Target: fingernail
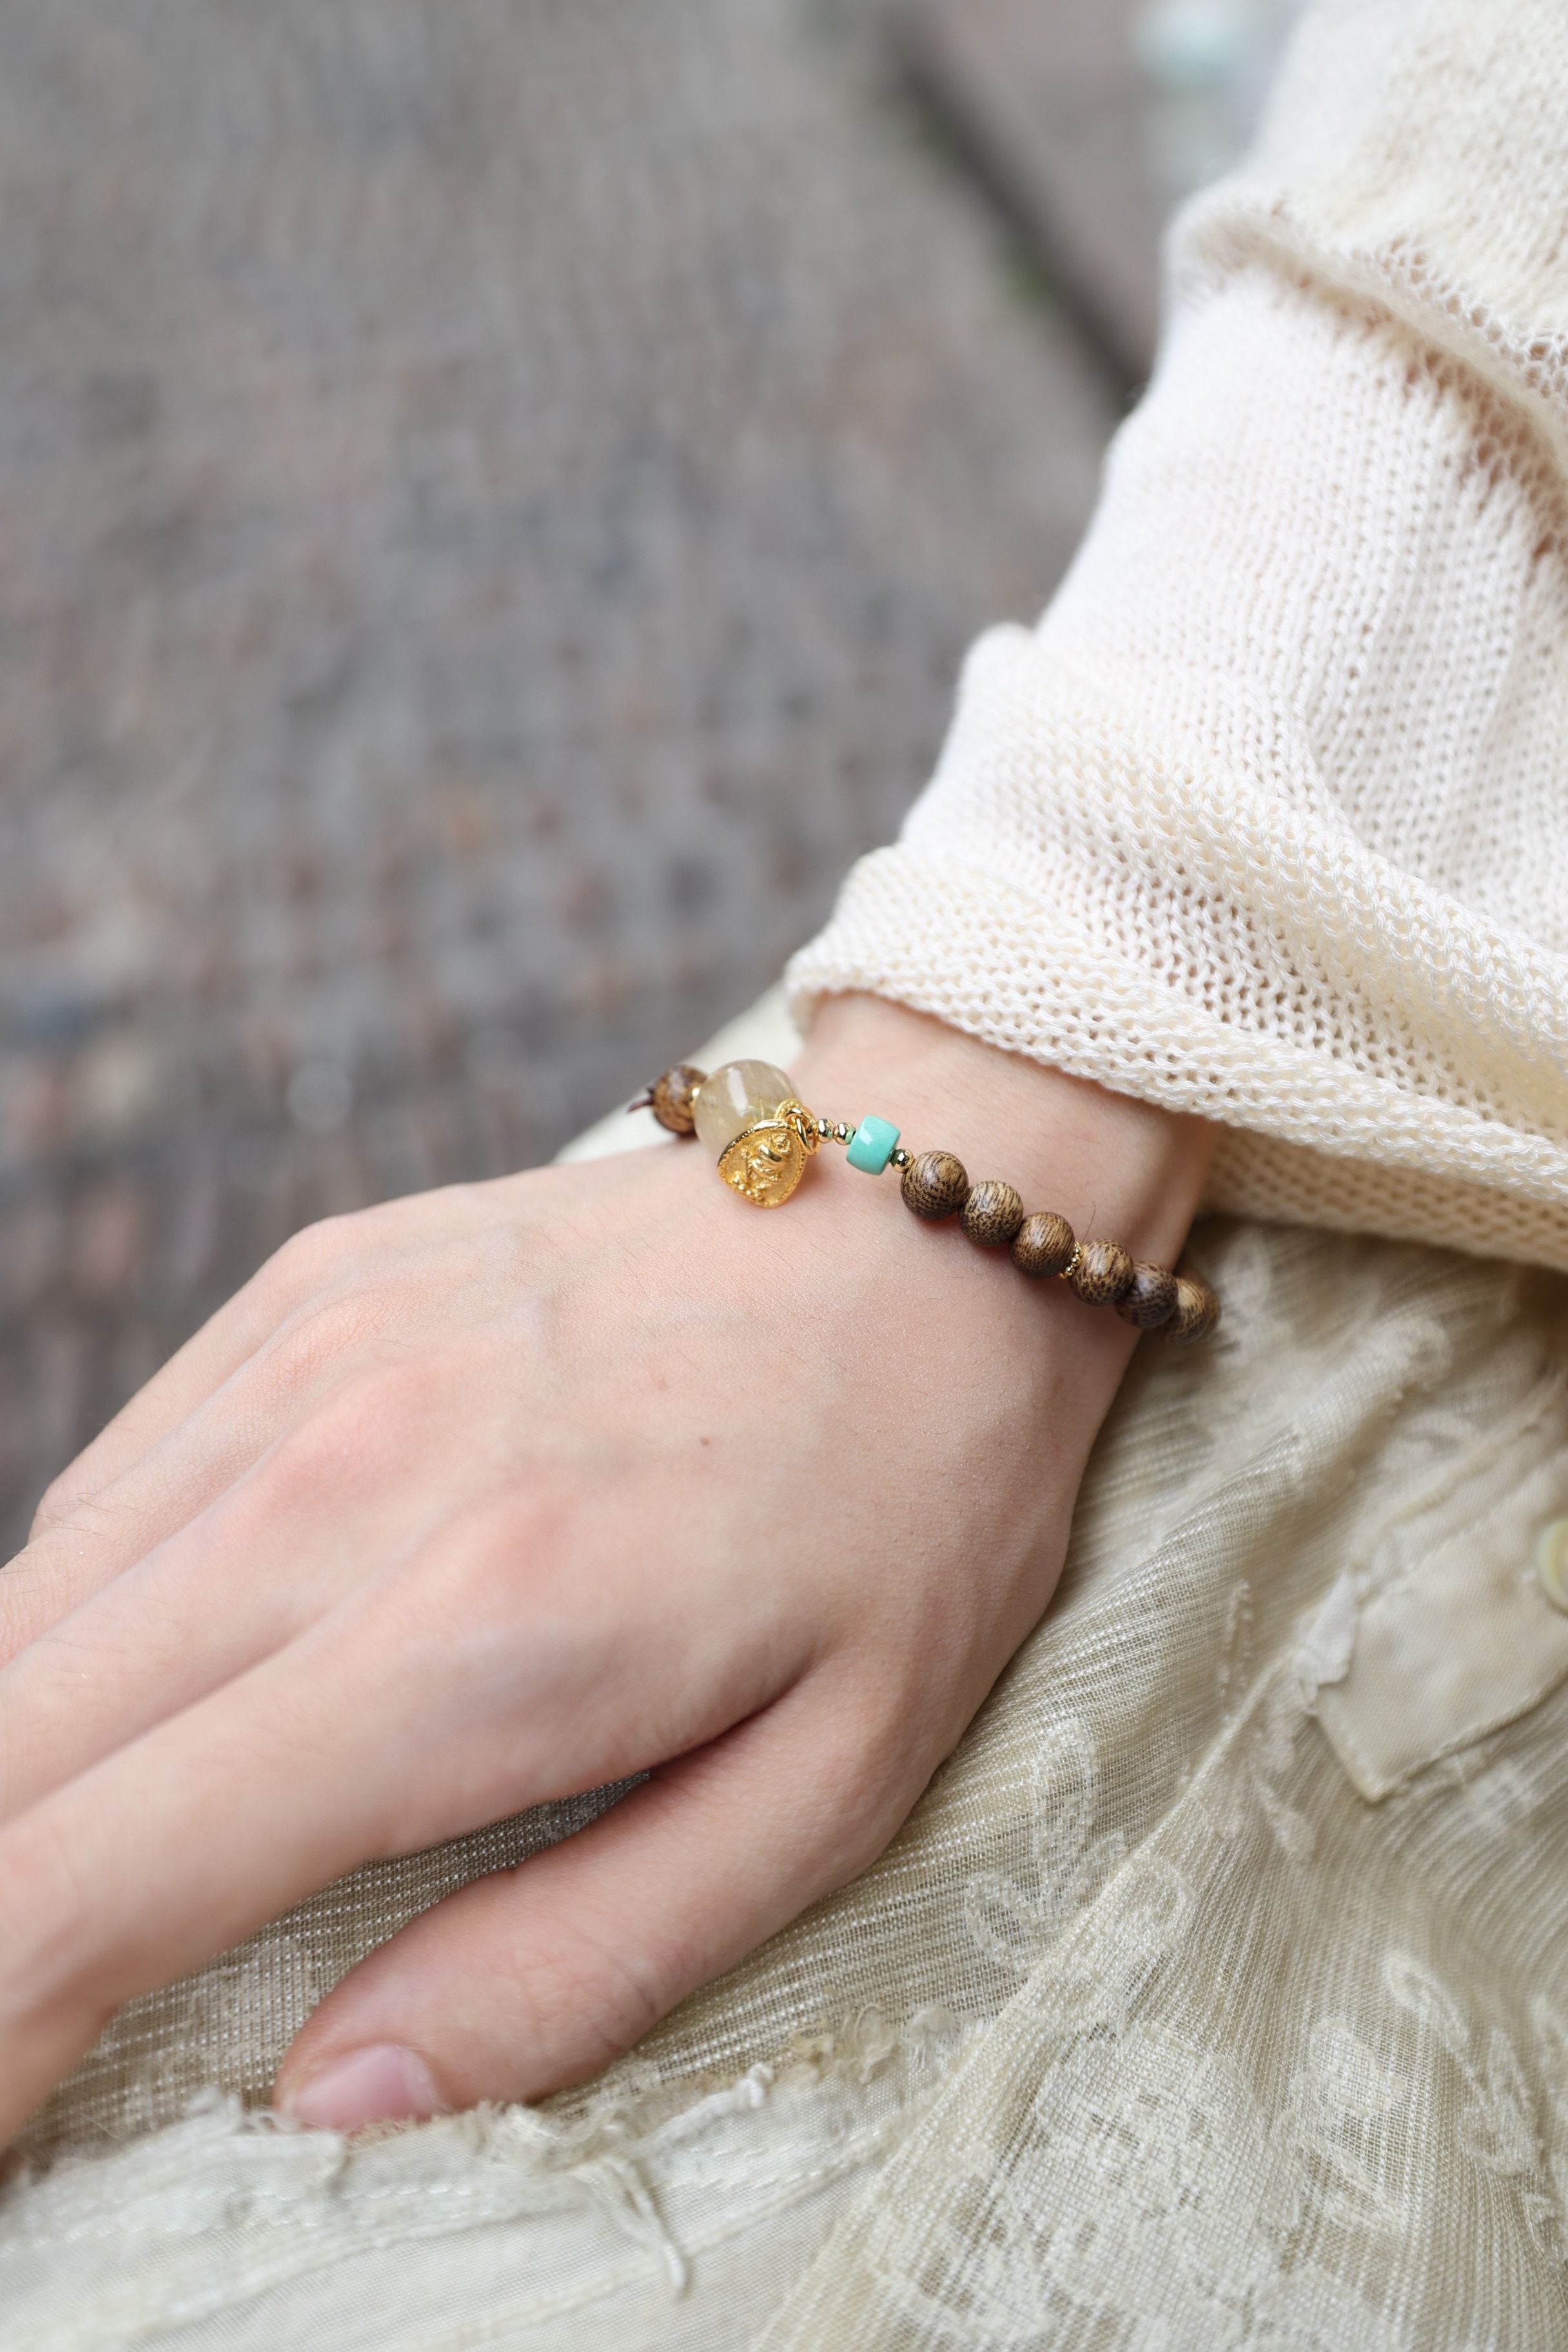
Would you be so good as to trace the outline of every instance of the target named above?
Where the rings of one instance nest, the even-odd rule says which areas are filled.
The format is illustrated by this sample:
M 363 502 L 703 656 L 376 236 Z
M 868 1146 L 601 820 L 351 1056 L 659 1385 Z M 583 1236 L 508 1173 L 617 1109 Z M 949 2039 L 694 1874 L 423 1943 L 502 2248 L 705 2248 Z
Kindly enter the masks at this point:
M 363 2047 L 329 2061 L 281 2100 L 283 2111 L 306 2126 L 349 2132 L 377 2121 L 427 2119 L 445 2105 L 428 2065 L 415 2052 L 398 2045 L 383 2043 Z

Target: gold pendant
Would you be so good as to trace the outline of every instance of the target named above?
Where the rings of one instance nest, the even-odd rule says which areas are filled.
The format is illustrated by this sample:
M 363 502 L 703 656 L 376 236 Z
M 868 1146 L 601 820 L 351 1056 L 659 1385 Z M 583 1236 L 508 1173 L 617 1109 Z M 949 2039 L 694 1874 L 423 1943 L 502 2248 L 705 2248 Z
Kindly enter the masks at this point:
M 717 1164 L 725 1181 L 742 1197 L 756 1205 L 770 1208 L 787 1202 L 798 1185 L 808 1158 L 816 1150 L 819 1139 L 815 1120 L 800 1103 L 791 1100 L 779 1104 L 773 1116 L 745 1129 L 726 1147 Z

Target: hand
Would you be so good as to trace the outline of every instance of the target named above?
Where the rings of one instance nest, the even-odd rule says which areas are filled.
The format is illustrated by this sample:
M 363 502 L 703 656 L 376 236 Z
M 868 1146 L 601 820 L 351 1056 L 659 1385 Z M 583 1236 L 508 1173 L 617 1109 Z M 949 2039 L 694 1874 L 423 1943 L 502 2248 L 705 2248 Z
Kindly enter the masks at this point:
M 367 1857 L 410 1852 L 540 1801 L 645 1771 L 651 1777 L 582 1834 L 438 1905 L 357 1967 L 311 2017 L 286 2059 L 276 2095 L 302 2120 L 339 2126 L 546 2092 L 596 2070 L 683 1997 L 877 1856 L 1050 1598 L 1086 1454 L 1136 1339 L 1127 1325 L 904 1213 L 891 1175 L 870 1182 L 827 1153 L 786 1210 L 764 1213 L 731 1197 L 695 1143 L 407 1199 L 299 1234 L 169 1364 L 50 1490 L 28 1548 L 0 1576 L 0 2143 L 83 2053 L 121 2000 L 188 1970 Z M 795 1072 L 805 1099 L 845 1117 L 880 1106 L 907 1129 L 1152 1256 L 1174 1256 L 1202 1184 L 1207 1131 L 1030 1065 L 871 999 L 828 1004 Z

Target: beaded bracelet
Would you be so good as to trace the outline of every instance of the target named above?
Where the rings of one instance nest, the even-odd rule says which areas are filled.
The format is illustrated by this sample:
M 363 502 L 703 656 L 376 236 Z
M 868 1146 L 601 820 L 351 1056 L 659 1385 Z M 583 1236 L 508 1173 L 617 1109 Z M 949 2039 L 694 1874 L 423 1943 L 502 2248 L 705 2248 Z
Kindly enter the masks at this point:
M 658 1122 L 677 1136 L 693 1134 L 717 1154 L 720 1175 L 742 1197 L 762 1207 L 780 1206 L 793 1195 L 811 1158 L 826 1140 L 847 1146 L 849 1165 L 875 1176 L 891 1166 L 900 1171 L 903 1202 L 919 1217 L 935 1221 L 957 1215 L 969 1239 L 982 1247 L 1009 1246 L 1013 1263 L 1026 1276 L 1061 1277 L 1087 1303 L 1110 1305 L 1128 1323 L 1188 1342 L 1206 1337 L 1219 1319 L 1220 1301 L 1201 1276 L 1135 1260 L 1120 1243 L 1103 1238 L 1079 1243 L 1067 1219 L 1049 1210 L 1028 1214 L 1013 1186 L 993 1179 L 971 1185 L 963 1163 L 949 1150 L 912 1154 L 900 1143 L 900 1129 L 879 1117 L 867 1116 L 854 1125 L 816 1117 L 795 1097 L 786 1072 L 759 1060 L 728 1062 L 710 1075 L 685 1063 L 668 1070 L 630 1108 L 650 1108 Z

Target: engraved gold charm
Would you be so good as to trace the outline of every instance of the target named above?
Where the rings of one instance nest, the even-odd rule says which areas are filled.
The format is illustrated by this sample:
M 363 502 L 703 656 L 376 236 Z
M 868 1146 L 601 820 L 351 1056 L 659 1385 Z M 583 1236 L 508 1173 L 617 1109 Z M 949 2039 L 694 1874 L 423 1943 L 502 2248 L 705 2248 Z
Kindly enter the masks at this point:
M 764 1208 L 781 1205 L 792 1196 L 805 1171 L 807 1152 L 796 1126 L 777 1117 L 742 1130 L 726 1148 L 718 1160 L 719 1171 L 726 1182 L 743 1198 Z

